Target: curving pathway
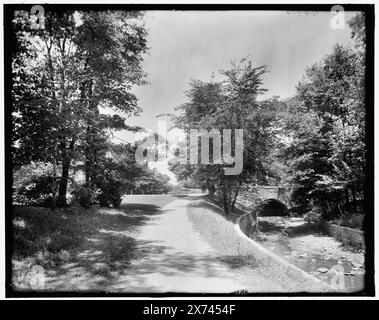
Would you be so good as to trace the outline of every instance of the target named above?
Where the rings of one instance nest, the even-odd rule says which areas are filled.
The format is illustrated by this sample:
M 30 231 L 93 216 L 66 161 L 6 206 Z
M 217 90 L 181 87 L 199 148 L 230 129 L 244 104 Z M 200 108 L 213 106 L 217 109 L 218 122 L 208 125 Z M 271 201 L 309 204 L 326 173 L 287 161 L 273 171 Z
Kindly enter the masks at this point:
M 132 261 L 130 267 L 124 276 L 120 277 L 112 286 L 113 291 L 153 293 L 157 292 L 161 293 L 168 292 L 201 293 L 228 293 L 242 290 L 252 292 L 284 291 L 279 285 L 272 282 L 261 274 L 260 270 L 256 270 L 246 267 L 232 259 L 230 260 L 215 249 L 202 237 L 188 218 L 189 211 L 194 209 L 189 205 L 192 200 L 178 199 L 161 208 L 161 214 L 153 217 L 146 225 L 142 226 L 136 237 L 140 258 Z M 139 196 L 141 201 L 150 196 Z

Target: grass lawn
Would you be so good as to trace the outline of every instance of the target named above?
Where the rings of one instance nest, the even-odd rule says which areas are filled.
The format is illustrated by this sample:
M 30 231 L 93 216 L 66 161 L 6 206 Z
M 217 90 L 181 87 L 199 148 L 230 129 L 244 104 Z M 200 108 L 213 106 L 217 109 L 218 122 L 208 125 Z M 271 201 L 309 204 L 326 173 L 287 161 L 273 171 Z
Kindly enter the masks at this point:
M 109 209 L 97 208 L 87 209 L 72 207 L 53 210 L 48 208 L 15 206 L 13 212 L 13 228 L 12 285 L 15 290 L 28 291 L 32 289 L 30 274 L 33 267 L 37 265 L 43 267 L 45 276 L 44 290 L 51 290 L 74 291 L 78 290 L 101 291 L 106 291 L 114 278 L 118 277 L 122 270 L 128 267 L 130 260 L 135 257 L 137 244 L 133 236 L 138 228 L 146 222 L 150 216 L 160 213 L 160 207 L 154 204 L 126 203 L 118 209 Z

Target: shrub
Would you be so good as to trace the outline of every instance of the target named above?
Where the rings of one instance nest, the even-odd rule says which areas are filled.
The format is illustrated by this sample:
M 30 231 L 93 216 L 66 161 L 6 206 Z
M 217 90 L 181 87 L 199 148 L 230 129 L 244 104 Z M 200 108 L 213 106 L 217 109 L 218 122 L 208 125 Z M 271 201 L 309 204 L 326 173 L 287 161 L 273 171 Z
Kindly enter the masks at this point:
M 50 206 L 52 199 L 52 189 L 53 185 L 52 170 L 52 165 L 48 163 L 36 162 L 31 162 L 30 164 L 21 166 L 21 167 L 14 171 L 13 178 L 13 202 L 16 204 L 42 206 Z
M 15 189 L 13 199 L 15 203 L 24 205 L 45 206 L 50 206 L 52 202 L 53 195 L 52 191 L 53 189 L 53 178 L 50 176 L 43 176 L 36 177 L 31 177 L 31 179 L 26 179 L 19 188 Z M 59 183 L 59 181 L 56 182 Z
M 334 220 L 334 223 L 338 224 L 338 225 L 346 227 L 353 228 L 361 229 L 363 224 L 364 219 L 364 215 L 362 214 L 346 214 L 348 215 L 344 215 L 338 219 Z
M 95 188 L 86 186 L 84 185 L 73 184 L 72 186 L 73 190 L 71 191 L 72 197 L 73 195 L 72 201 L 74 204 L 78 204 L 83 207 L 85 208 L 89 208 L 91 206 L 96 203 L 96 199 L 99 192 L 99 190 Z
M 98 201 L 99 205 L 104 207 L 108 207 L 113 204 L 113 207 L 119 207 L 121 203 L 121 199 L 123 192 L 123 190 L 122 183 L 119 181 L 111 179 L 106 180 L 97 183 L 98 189 L 99 187 L 99 192 L 97 195 L 96 200 Z

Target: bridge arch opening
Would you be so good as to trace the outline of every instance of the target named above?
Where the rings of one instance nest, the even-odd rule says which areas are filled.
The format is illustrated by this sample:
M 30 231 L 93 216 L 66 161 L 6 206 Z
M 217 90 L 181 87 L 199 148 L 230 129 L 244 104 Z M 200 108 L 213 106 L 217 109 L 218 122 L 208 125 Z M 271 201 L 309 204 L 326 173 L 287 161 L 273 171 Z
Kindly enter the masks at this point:
M 283 203 L 276 199 L 272 198 L 264 201 L 257 207 L 256 212 L 257 216 L 265 217 L 266 216 L 288 216 L 289 212 L 287 206 Z

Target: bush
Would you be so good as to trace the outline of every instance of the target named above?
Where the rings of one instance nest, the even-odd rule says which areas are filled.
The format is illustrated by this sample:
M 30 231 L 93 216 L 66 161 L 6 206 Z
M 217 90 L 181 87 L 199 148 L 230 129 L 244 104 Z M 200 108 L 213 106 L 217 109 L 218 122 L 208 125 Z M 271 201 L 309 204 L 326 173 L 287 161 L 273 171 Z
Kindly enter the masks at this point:
M 52 194 L 53 186 L 53 178 L 50 176 L 45 176 L 44 175 L 37 177 L 31 177 L 31 179 L 26 179 L 19 188 L 15 189 L 15 193 L 13 199 L 15 203 L 25 205 L 44 206 L 46 207 L 51 205 L 53 197 L 53 192 Z M 59 183 L 59 181 L 56 182 Z
M 93 205 L 97 204 L 103 207 L 107 207 L 111 206 L 115 207 L 119 207 L 121 203 L 122 191 L 122 184 L 118 181 L 107 181 L 97 181 L 92 187 L 88 187 L 84 185 L 73 184 L 73 190 L 71 193 L 73 197 L 72 202 L 73 204 L 77 204 L 83 207 L 88 208 Z
M 114 206 L 112 207 L 119 207 L 121 203 L 121 199 L 123 192 L 123 190 L 122 183 L 116 180 L 113 180 L 109 179 L 106 181 L 102 181 L 97 183 L 98 189 L 99 187 L 99 192 L 96 198 L 100 206 L 104 207 L 108 207 L 112 205 Z
M 341 226 L 342 226 L 350 228 L 354 228 L 361 229 L 363 224 L 364 219 L 364 215 L 362 214 L 349 214 L 343 216 L 338 219 L 334 220 L 333 222 Z
M 53 180 L 52 175 L 52 165 L 48 163 L 36 162 L 31 162 L 30 164 L 22 166 L 13 172 L 13 202 L 16 204 L 26 205 L 45 206 L 51 205 L 52 199 Z
M 99 191 L 98 189 L 90 187 L 88 187 L 84 185 L 73 184 L 72 186 L 73 190 L 71 193 L 73 197 L 72 201 L 74 204 L 78 204 L 83 207 L 85 208 L 89 208 L 91 206 L 96 203 L 96 199 L 98 195 Z

